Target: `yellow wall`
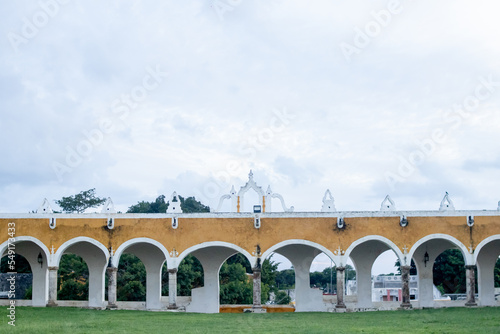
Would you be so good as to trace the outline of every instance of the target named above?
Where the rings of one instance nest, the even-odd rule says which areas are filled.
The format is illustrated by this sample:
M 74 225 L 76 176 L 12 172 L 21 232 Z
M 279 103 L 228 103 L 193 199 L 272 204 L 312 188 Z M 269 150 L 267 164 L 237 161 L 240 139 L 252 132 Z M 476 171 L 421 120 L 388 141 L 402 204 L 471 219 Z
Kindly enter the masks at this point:
M 188 248 L 207 241 L 219 241 L 231 243 L 241 247 L 251 254 L 259 244 L 262 253 L 280 242 L 292 239 L 302 239 L 317 243 L 333 251 L 339 248 L 345 250 L 355 241 L 365 236 L 374 235 L 382 236 L 392 241 L 402 250 L 405 245 L 409 250 L 415 242 L 430 234 L 447 234 L 457 239 L 467 247 L 471 246 L 475 247 L 483 240 L 491 235 L 500 234 L 500 216 L 476 216 L 474 228 L 467 227 L 465 216 L 453 217 L 442 216 L 430 217 L 408 217 L 409 223 L 405 229 L 399 225 L 399 217 L 387 217 L 345 218 L 346 227 L 340 231 L 336 226 L 337 217 L 314 217 L 308 218 L 290 217 L 269 217 L 261 219 L 261 229 L 254 229 L 253 218 L 178 218 L 179 224 L 177 229 L 171 228 L 171 218 L 115 218 L 115 227 L 110 231 L 106 226 L 106 219 L 89 217 L 75 218 L 57 218 L 56 229 L 49 228 L 49 218 L 32 218 L 0 219 L 0 244 L 8 239 L 8 223 L 15 222 L 16 236 L 30 236 L 38 239 L 50 249 L 53 245 L 55 250 L 70 239 L 83 236 L 95 239 L 108 248 L 116 249 L 127 240 L 140 237 L 150 238 L 162 243 L 170 252 L 174 247 L 179 254 Z

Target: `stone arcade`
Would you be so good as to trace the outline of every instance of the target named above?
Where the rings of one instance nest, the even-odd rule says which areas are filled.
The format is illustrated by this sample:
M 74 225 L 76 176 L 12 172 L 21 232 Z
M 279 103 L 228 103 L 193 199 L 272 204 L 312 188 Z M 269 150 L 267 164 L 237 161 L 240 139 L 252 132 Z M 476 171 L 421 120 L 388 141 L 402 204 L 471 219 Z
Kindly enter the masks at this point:
M 187 312 L 219 313 L 219 269 L 226 259 L 236 253 L 244 255 L 254 268 L 254 302 L 252 308 L 255 312 L 264 311 L 260 302 L 260 264 L 274 252 L 287 257 L 294 266 L 296 281 L 296 311 L 343 311 L 346 307 L 343 292 L 344 277 L 347 258 L 352 259 L 357 273 L 357 296 L 353 309 L 373 309 L 371 285 L 371 272 L 374 261 L 383 251 L 392 250 L 402 264 L 402 308 L 421 307 L 434 307 L 432 265 L 437 256 L 446 249 L 459 249 L 464 257 L 467 282 L 467 300 L 463 301 L 464 306 L 496 306 L 493 269 L 500 254 L 500 209 L 477 211 L 455 209 L 447 193 L 437 211 L 398 211 L 393 200 L 389 196 L 383 201 L 380 211 L 350 212 L 336 211 L 333 197 L 329 190 L 324 194 L 321 212 L 294 212 L 294 207 L 286 207 L 283 197 L 269 188 L 264 192 L 254 181 L 251 173 L 248 182 L 237 192 L 232 188 L 229 194 L 222 197 L 218 209 L 222 209 L 225 199 L 230 201 L 231 212 L 219 212 L 186 214 L 172 204 L 165 214 L 116 214 L 112 202 L 108 200 L 101 213 L 89 214 L 54 214 L 46 200 L 35 214 L 0 214 L 0 252 L 5 256 L 9 242 L 7 234 L 9 223 L 14 223 L 16 230 L 14 242 L 16 251 L 29 261 L 33 274 L 32 306 L 53 306 L 64 304 L 57 300 L 57 273 L 61 255 L 71 252 L 82 257 L 89 267 L 89 299 L 84 306 L 95 308 L 117 308 L 116 283 L 117 268 L 121 254 L 132 253 L 141 259 L 147 271 L 147 286 L 145 310 L 177 309 L 180 304 L 176 292 L 177 269 L 182 260 L 190 253 L 201 262 L 204 272 L 204 287 L 193 289 L 191 300 L 184 305 Z M 320 291 L 309 287 L 309 272 L 312 261 L 319 253 L 324 253 L 336 264 L 338 291 L 337 300 L 329 304 L 324 302 Z M 418 268 L 419 300 L 410 302 L 409 281 L 410 265 L 412 258 Z M 161 299 L 161 270 L 165 261 L 168 268 L 170 294 L 167 301 Z M 244 195 L 250 190 L 258 193 L 259 203 L 255 203 L 254 212 L 242 212 Z M 282 212 L 270 212 L 273 199 L 282 206 Z M 475 276 L 477 270 L 479 299 L 475 298 Z M 108 274 L 108 301 L 105 300 L 105 278 Z M 180 203 L 175 192 L 170 201 Z

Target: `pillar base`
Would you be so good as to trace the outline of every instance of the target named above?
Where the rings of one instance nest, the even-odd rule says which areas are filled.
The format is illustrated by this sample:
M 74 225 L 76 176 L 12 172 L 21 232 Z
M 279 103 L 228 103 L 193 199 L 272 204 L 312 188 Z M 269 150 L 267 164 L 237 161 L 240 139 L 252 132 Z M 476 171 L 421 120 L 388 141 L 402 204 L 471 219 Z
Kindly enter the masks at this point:
M 170 310 L 177 310 L 178 308 L 176 304 L 170 304 L 172 305 L 168 305 L 167 309 Z
M 411 303 L 402 303 L 398 309 L 401 310 L 408 310 L 413 308 L 411 307 L 413 307 Z
M 115 304 L 108 304 L 106 307 L 107 310 L 114 310 L 118 309 L 117 305 Z
M 340 309 L 346 309 L 346 305 L 342 303 L 343 304 L 337 304 L 335 307 L 335 308 Z
M 267 313 L 267 310 L 261 307 L 252 307 L 251 309 L 249 308 L 250 309 L 246 309 L 245 308 L 244 313 Z
M 468 302 L 464 305 L 467 307 L 476 307 L 479 305 L 475 302 Z
M 336 313 L 346 313 L 348 312 L 347 308 L 339 308 L 335 307 L 337 308 L 330 309 L 329 312 Z
M 49 301 L 46 305 L 46 307 L 56 307 L 59 305 L 54 301 Z

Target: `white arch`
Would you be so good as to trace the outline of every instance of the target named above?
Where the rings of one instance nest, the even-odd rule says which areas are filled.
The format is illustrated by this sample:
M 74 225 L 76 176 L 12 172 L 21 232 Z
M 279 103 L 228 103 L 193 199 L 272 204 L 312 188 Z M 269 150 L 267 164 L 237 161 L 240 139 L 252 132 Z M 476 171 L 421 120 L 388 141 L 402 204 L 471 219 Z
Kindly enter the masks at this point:
M 182 252 L 177 259 L 177 263 L 173 267 L 177 268 L 184 258 L 191 253 L 197 250 L 210 247 L 223 247 L 232 249 L 244 255 L 248 260 L 253 267 L 254 258 L 249 252 L 242 248 L 236 245 L 230 243 L 219 241 L 211 241 L 209 242 L 205 242 L 191 247 Z
M 86 237 L 76 237 L 69 240 L 64 243 L 60 246 L 56 252 L 52 257 L 51 266 L 57 267 L 59 263 L 61 258 L 64 253 L 64 251 L 73 245 L 78 243 L 83 242 L 89 243 L 95 246 L 101 250 L 106 258 L 107 262 L 109 258 L 109 252 L 107 248 L 103 244 L 96 240 L 92 238 Z
M 482 248 L 491 242 L 496 240 L 500 240 L 500 234 L 496 235 L 495 235 L 488 237 L 479 243 L 477 247 L 475 248 L 473 256 L 474 262 L 475 263 L 477 263 L 477 259 L 479 255 Z
M 337 264 L 339 260 L 339 257 L 334 255 L 329 249 L 325 247 L 320 244 L 310 241 L 302 239 L 289 239 L 291 240 L 286 240 L 272 246 L 263 253 L 261 257 L 264 260 L 277 250 L 283 247 L 291 245 L 305 245 L 319 250 L 326 254 L 333 262 Z
M 48 248 L 44 243 L 37 239 L 33 237 L 29 236 L 20 236 L 14 238 L 16 243 L 24 241 L 27 241 L 35 243 L 36 245 L 40 247 L 45 254 L 45 258 L 48 259 L 50 258 L 50 252 Z M 8 240 L 6 241 L 0 245 L 0 257 L 3 255 L 5 251 L 8 247 Z
M 408 260 L 412 261 L 411 260 L 416 250 L 427 241 L 438 239 L 443 239 L 449 241 L 460 249 L 464 258 L 465 265 L 471 265 L 475 264 L 475 260 L 473 256 L 469 251 L 466 246 L 462 244 L 459 240 L 449 235 L 445 234 L 431 234 L 420 239 L 413 245 L 408 254 Z
M 138 238 L 130 239 L 120 245 L 112 257 L 112 261 L 111 263 L 113 267 L 117 268 L 119 264 L 119 260 L 123 252 L 129 247 L 135 244 L 139 243 L 143 243 L 150 244 L 157 247 L 164 255 L 167 262 L 167 265 L 169 269 L 171 268 L 170 261 L 170 256 L 167 249 L 159 242 L 150 238 L 140 237 Z
M 348 248 L 345 252 L 345 256 L 346 258 L 350 256 L 351 252 L 358 246 L 366 242 L 373 241 L 377 241 L 381 242 L 385 244 L 392 250 L 396 253 L 396 255 L 400 261 L 400 263 L 404 263 L 404 255 L 396 244 L 390 240 L 382 236 L 376 235 L 370 235 L 361 238 L 353 242 Z

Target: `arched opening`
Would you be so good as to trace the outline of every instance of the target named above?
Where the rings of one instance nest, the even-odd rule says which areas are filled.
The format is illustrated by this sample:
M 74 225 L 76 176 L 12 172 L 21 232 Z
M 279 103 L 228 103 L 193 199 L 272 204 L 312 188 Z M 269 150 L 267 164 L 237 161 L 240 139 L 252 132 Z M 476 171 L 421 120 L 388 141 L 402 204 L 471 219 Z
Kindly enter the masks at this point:
M 237 246 L 223 242 L 208 242 L 191 247 L 183 252 L 179 257 L 182 261 L 189 255 L 195 257 L 200 263 L 203 270 L 203 285 L 195 288 L 191 288 L 191 301 L 186 307 L 187 312 L 210 313 L 219 313 L 221 296 L 220 295 L 220 270 L 226 260 L 237 253 L 241 253 L 248 262 L 251 258 L 247 251 Z M 224 279 L 226 274 L 231 277 L 232 273 L 224 271 L 223 277 Z
M 120 306 L 126 308 L 143 308 L 144 300 L 146 309 L 153 309 L 158 310 L 163 308 L 162 299 L 162 283 L 164 274 L 163 270 L 166 260 L 166 252 L 160 244 L 153 240 L 142 239 L 132 240 L 119 247 L 113 259 L 113 265 L 117 265 L 117 301 L 125 301 L 129 302 Z
M 57 299 L 61 301 L 88 301 L 89 297 L 89 271 L 86 263 L 83 258 L 77 255 L 69 253 L 65 253 L 61 258 L 59 263 L 57 287 L 58 287 L 57 294 Z
M 335 262 L 328 257 L 325 253 L 321 253 L 315 257 L 310 268 L 310 287 L 313 289 L 319 289 L 323 294 L 323 301 L 328 304 L 336 304 L 337 302 L 338 289 L 337 278 L 337 268 Z M 356 272 L 355 271 L 351 261 L 348 260 L 348 262 L 345 266 L 343 279 L 344 279 L 342 286 L 344 296 L 344 302 L 351 302 L 348 296 L 353 294 L 352 290 L 355 285 Z
M 347 287 L 348 294 L 355 292 L 357 300 L 357 307 L 362 309 L 373 308 L 373 302 L 394 302 L 401 303 L 403 296 L 401 276 L 391 275 L 381 275 L 380 267 L 390 271 L 391 265 L 401 257 L 401 253 L 395 244 L 389 240 L 378 236 L 370 236 L 359 240 L 352 245 L 346 252 L 352 261 L 356 272 L 356 283 L 347 283 Z M 374 273 L 380 273 L 375 276 Z
M 185 257 L 180 263 L 178 267 L 177 276 L 177 305 L 181 307 L 185 307 L 190 303 L 191 299 L 192 290 L 195 289 L 202 288 L 204 285 L 204 274 L 203 267 L 199 260 L 194 256 L 190 254 Z M 164 293 L 164 295 L 168 295 L 168 293 Z M 168 284 L 167 289 L 163 289 L 168 291 Z
M 432 265 L 434 286 L 439 290 L 442 296 L 450 296 L 452 300 L 465 299 L 466 289 L 466 277 L 464 268 L 465 266 L 465 262 L 461 252 L 457 249 L 449 249 L 439 254 Z
M 0 295 L 1 299 L 32 300 L 33 275 L 29 261 L 23 256 L 19 254 L 10 254 L 6 253 L 1 259 L 0 266 Z M 10 289 L 12 284 L 16 288 Z M 12 276 L 14 276 L 14 281 L 12 281 Z M 9 274 L 14 272 L 17 274 Z
M 403 294 L 403 286 L 401 264 L 395 252 L 391 248 L 378 256 L 374 262 L 372 268 L 372 302 L 398 302 L 398 304 L 402 302 Z M 416 270 L 410 270 L 409 288 L 410 290 L 410 300 L 414 300 L 417 299 L 418 284 L 417 283 Z
M 22 301 L 17 305 L 35 306 L 39 307 L 46 306 L 48 299 L 48 266 L 49 266 L 47 254 L 49 253 L 47 247 L 37 239 L 30 237 L 18 237 L 13 243 L 5 242 L 0 246 L 0 254 L 2 254 L 2 273 L 19 272 L 17 280 L 12 290 L 10 285 L 1 291 L 7 292 L 7 298 L 28 299 L 32 301 Z M 4 281 L 2 278 L 2 282 L 7 282 L 7 277 Z M 23 280 L 20 276 L 25 276 Z M 21 290 L 24 286 L 24 292 Z
M 133 254 L 127 253 L 121 254 L 117 272 L 117 301 L 142 302 L 146 302 L 146 268 L 140 259 Z
M 493 236 L 479 244 L 476 250 L 477 254 L 476 263 L 477 261 L 478 291 L 479 301 L 481 306 L 496 306 L 500 304 L 500 236 Z
M 220 297 L 220 305 L 251 305 L 253 302 L 253 272 L 250 263 L 246 257 L 239 253 L 236 253 L 228 258 L 222 265 L 219 271 Z M 269 289 L 262 289 L 262 300 L 267 301 L 269 294 Z
M 291 268 L 286 268 L 276 275 L 275 284 L 276 293 L 280 293 L 280 298 L 284 298 L 286 293 L 290 298 L 290 301 L 295 303 L 296 312 L 325 311 L 332 306 L 333 300 L 324 300 L 323 291 L 320 287 L 314 285 L 316 282 L 310 283 L 314 280 L 318 278 L 318 274 L 311 274 L 311 267 L 315 259 L 326 250 L 324 247 L 304 240 L 289 240 L 274 246 L 265 252 L 264 257 L 268 258 L 274 253 L 281 255 L 291 263 Z M 291 283 L 293 278 L 293 288 L 292 290 Z M 281 289 L 278 288 L 278 284 L 281 284 Z M 284 286 L 290 289 L 284 289 Z M 328 256 L 326 257 L 331 260 Z
M 56 259 L 55 264 L 59 267 L 57 275 L 58 276 L 56 289 L 58 300 L 60 295 L 65 300 L 89 300 L 84 306 L 100 308 L 104 306 L 105 270 L 107 264 L 108 254 L 107 249 L 97 241 L 89 238 L 80 237 L 68 241 L 59 247 L 56 253 Z M 75 303 L 67 303 L 63 302 L 62 305 L 75 305 Z
M 449 236 L 443 235 L 432 235 L 416 243 L 410 254 L 415 265 L 418 277 L 418 299 L 420 307 L 433 307 L 442 304 L 449 306 L 454 303 L 458 305 L 463 305 L 467 299 L 467 285 L 465 265 L 468 264 L 465 257 L 466 249 L 459 241 Z

